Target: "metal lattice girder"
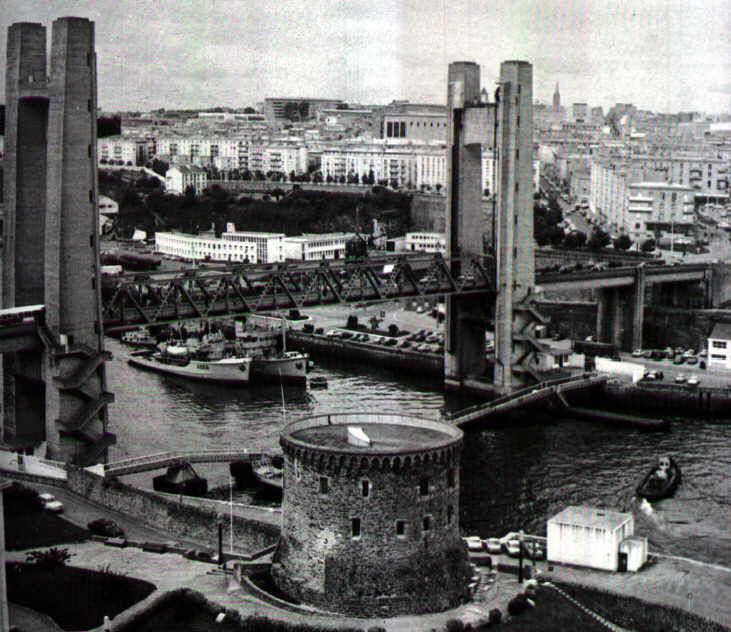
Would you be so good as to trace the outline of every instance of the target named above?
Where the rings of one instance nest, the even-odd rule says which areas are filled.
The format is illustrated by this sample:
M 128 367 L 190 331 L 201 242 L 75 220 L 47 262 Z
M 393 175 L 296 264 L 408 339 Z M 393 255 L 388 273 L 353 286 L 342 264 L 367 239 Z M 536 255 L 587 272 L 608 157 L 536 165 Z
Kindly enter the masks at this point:
M 495 291 L 494 261 L 489 257 L 447 259 L 440 255 L 418 254 L 365 259 L 356 261 L 340 261 L 336 260 L 268 265 L 243 265 L 130 275 L 104 280 L 103 303 L 105 326 L 108 330 L 140 324 L 164 323 L 189 318 L 214 317 L 346 302 L 374 301 L 404 297 Z

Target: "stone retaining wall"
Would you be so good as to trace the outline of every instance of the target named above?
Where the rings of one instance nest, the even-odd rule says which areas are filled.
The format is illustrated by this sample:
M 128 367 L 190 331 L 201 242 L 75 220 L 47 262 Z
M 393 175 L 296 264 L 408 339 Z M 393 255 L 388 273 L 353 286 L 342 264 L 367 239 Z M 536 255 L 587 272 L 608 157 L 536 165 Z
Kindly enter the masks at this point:
M 217 512 L 205 508 L 181 505 L 174 499 L 165 498 L 124 484 L 115 479 L 107 479 L 82 469 L 69 466 L 68 475 L 68 488 L 83 497 L 134 518 L 149 526 L 167 531 L 172 537 L 187 538 L 208 542 L 212 548 L 218 545 Z M 249 552 L 254 552 L 276 543 L 279 536 L 279 528 L 270 524 L 239 516 L 233 516 L 233 534 L 237 549 Z M 228 518 L 223 521 L 224 542 L 230 540 L 229 529 L 230 522 Z

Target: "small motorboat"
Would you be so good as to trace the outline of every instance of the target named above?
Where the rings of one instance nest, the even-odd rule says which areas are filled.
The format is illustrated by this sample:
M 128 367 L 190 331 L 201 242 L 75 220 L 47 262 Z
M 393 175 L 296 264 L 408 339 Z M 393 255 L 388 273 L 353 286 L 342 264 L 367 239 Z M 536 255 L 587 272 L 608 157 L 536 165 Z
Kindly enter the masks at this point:
M 252 469 L 254 477 L 261 484 L 270 489 L 281 491 L 283 488 L 283 457 L 279 455 L 270 456 L 262 454 L 256 459 L 252 461 Z
M 664 456 L 659 458 L 657 463 L 649 472 L 638 486 L 636 490 L 636 495 L 649 501 L 657 501 L 672 496 L 676 490 L 681 481 L 681 471 L 679 467 L 672 457 L 668 456 Z
M 315 376 L 310 378 L 310 388 L 328 388 L 328 383 L 327 378 L 323 376 Z

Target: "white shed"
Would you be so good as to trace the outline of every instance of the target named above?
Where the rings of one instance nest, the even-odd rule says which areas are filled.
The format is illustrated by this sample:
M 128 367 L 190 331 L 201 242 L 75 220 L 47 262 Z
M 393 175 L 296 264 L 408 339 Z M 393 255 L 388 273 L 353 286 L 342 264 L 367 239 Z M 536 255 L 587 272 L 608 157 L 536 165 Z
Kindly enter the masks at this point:
M 581 506 L 569 506 L 548 521 L 547 530 L 547 557 L 549 561 L 614 571 L 619 570 L 619 555 L 621 542 L 634 534 L 634 519 L 632 514 Z
M 625 570 L 633 572 L 639 571 L 646 562 L 648 553 L 648 542 L 646 537 L 634 536 L 630 536 L 620 543 L 620 551 L 619 570 Z

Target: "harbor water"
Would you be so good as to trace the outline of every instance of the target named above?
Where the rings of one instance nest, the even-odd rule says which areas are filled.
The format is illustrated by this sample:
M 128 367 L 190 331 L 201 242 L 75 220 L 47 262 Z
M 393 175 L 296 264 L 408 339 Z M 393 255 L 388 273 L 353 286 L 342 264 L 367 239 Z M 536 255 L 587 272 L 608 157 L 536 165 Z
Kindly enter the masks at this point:
M 464 533 L 489 537 L 520 529 L 545 535 L 546 520 L 569 504 L 588 505 L 632 512 L 635 516 L 636 532 L 649 538 L 651 550 L 694 558 L 731 567 L 731 420 L 674 418 L 669 432 L 652 433 L 600 423 L 527 414 L 467 432 L 462 463 L 461 525 Z M 244 448 L 253 450 L 278 448 L 278 436 L 285 420 L 328 412 L 369 411 L 392 412 L 439 419 L 442 408 L 456 409 L 473 402 L 459 401 L 439 391 L 439 382 L 421 380 L 370 366 L 347 365 L 318 361 L 313 373 L 329 380 L 327 390 L 272 386 L 229 387 L 190 382 L 140 370 L 127 365 L 128 348 L 111 339 L 107 342 L 115 358 L 108 364 L 108 383 L 117 400 L 110 408 L 110 428 L 119 441 L 110 451 L 110 461 L 171 450 Z M 634 496 L 635 487 L 652 465 L 658 455 L 671 454 L 682 468 L 683 482 L 674 497 L 653 504 L 641 503 Z M 220 465 L 195 465 L 212 487 L 229 485 L 228 469 Z M 125 480 L 149 489 L 155 473 L 137 474 Z

